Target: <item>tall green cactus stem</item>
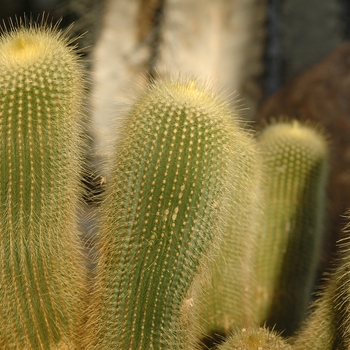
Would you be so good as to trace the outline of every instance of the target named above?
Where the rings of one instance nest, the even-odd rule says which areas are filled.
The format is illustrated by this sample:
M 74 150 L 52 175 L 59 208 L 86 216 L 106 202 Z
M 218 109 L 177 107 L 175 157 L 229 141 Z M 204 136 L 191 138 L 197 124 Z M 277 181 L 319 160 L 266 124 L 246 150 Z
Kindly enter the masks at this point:
M 225 343 L 217 347 L 217 350 L 292 350 L 292 347 L 282 338 L 276 333 L 265 328 L 245 328 L 236 332 L 227 339 Z
M 305 316 L 314 282 L 322 244 L 323 221 L 325 210 L 325 192 L 328 164 L 328 148 L 324 137 L 315 128 L 293 121 L 274 123 L 265 128 L 258 138 L 258 142 L 262 153 L 266 178 L 266 222 L 263 229 L 257 253 L 256 268 L 258 278 L 257 311 L 261 318 L 261 325 L 266 321 L 268 325 L 275 326 L 277 331 L 284 331 L 286 336 L 292 334 Z
M 97 270 L 96 292 L 90 311 L 90 339 L 85 349 L 190 349 L 197 340 L 192 314 L 197 301 L 196 293 L 204 263 L 222 232 L 234 191 L 246 178 L 241 169 L 242 151 L 251 146 L 251 142 L 223 101 L 197 82 L 191 80 L 187 82 L 164 81 L 152 84 L 136 103 L 127 116 L 114 157 L 111 179 L 107 181 L 106 197 L 101 208 L 102 220 L 100 224 L 100 257 Z
M 291 339 L 293 350 L 330 350 L 347 349 L 343 345 L 340 328 L 341 318 L 336 306 L 336 293 L 337 283 L 335 278 L 336 274 L 333 274 L 321 294 L 313 304 L 312 307 L 312 312 L 303 324 L 299 331 Z
M 209 263 L 210 271 L 210 276 L 203 285 L 199 296 L 200 316 L 202 320 L 203 331 L 204 335 L 215 336 L 215 334 L 226 335 L 230 333 L 234 327 L 259 326 L 259 320 L 253 306 L 255 298 L 255 273 L 253 266 L 256 247 L 257 232 L 261 229 L 262 216 L 261 193 L 261 164 L 256 147 L 256 141 L 252 139 L 246 141 L 245 150 L 236 145 L 236 150 L 241 156 L 237 163 L 245 177 L 243 181 L 236 187 L 232 205 L 227 216 L 227 224 L 223 232 L 219 250 Z
M 82 68 L 73 49 L 69 47 L 69 39 L 54 26 L 30 24 L 25 23 L 18 28 L 11 27 L 12 31 L 3 33 L 0 39 L 0 179 L 0 320 L 0 349 L 55 349 L 73 344 L 81 322 L 82 300 L 84 289 L 83 280 L 84 276 L 80 256 L 77 226 L 77 207 L 80 195 L 79 174 L 81 170 L 82 139 L 80 134 L 83 80 Z

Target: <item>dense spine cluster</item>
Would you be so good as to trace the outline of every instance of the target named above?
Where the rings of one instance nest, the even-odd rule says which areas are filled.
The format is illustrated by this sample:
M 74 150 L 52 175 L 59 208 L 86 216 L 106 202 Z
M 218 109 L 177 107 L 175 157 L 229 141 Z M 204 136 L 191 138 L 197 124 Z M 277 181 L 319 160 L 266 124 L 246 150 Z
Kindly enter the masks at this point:
M 338 242 L 338 258 L 336 262 L 336 266 L 330 278 L 329 285 L 324 295 L 330 300 L 322 310 L 328 323 L 332 322 L 331 331 L 328 332 L 331 337 L 342 343 L 342 347 L 346 349 L 350 348 L 350 280 L 349 276 L 350 266 L 350 220 L 350 212 L 348 212 L 347 217 L 348 223 L 343 231 L 343 237 Z M 325 327 L 320 327 L 316 329 L 319 334 Z M 318 320 L 321 325 L 324 321 L 321 323 L 319 315 Z
M 292 347 L 281 337 L 276 333 L 265 328 L 244 328 L 236 332 L 227 339 L 225 343 L 217 347 L 218 350 L 292 350 Z
M 313 128 L 295 121 L 271 124 L 259 135 L 258 144 L 262 154 L 265 177 L 265 189 L 266 218 L 258 245 L 258 250 L 256 254 L 256 268 L 258 280 L 257 287 L 257 311 L 261 319 L 261 325 L 266 322 L 289 335 L 293 333 L 305 315 L 312 290 L 320 254 L 326 201 L 325 192 L 328 164 L 328 148 L 323 136 Z
M 76 220 L 78 200 L 80 195 L 79 176 L 81 165 L 82 140 L 81 136 L 83 76 L 82 68 L 66 37 L 55 28 L 29 24 L 3 34 L 0 40 L 0 167 L 0 313 L 0 349 L 54 349 L 62 347 L 72 348 L 81 322 L 84 271 L 81 264 Z
M 204 269 L 203 262 L 221 236 L 232 201 L 233 192 L 240 178 L 242 151 L 250 142 L 235 117 L 227 108 L 225 102 L 192 80 L 185 82 L 159 82 L 152 84 L 136 103 L 127 116 L 114 157 L 112 174 L 108 182 L 106 197 L 101 208 L 102 219 L 100 225 L 100 253 L 97 271 L 96 292 L 90 310 L 90 337 L 86 349 L 188 349 L 194 346 L 196 331 L 192 317 L 197 301 L 198 277 Z

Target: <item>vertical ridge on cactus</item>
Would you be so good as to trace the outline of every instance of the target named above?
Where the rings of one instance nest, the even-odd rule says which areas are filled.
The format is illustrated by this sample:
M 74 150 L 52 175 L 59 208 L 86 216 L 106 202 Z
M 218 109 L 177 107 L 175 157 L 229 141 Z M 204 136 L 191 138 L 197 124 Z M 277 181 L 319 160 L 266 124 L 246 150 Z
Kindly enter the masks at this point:
M 0 165 L 1 178 L 0 185 L 0 286 L 0 315 L 1 319 L 0 349 L 47 349 L 74 342 L 81 322 L 84 271 L 82 267 L 78 245 L 77 214 L 78 199 L 81 194 L 79 180 L 83 142 L 81 135 L 82 117 L 83 71 L 75 53 L 69 46 L 69 39 L 54 26 L 25 23 L 17 28 L 11 27 L 11 32 L 1 34 L 0 43 L 0 156 L 2 161 Z
M 196 291 L 209 252 L 220 238 L 230 206 L 232 193 L 240 176 L 241 169 L 237 164 L 242 155 L 234 149 L 241 150 L 250 143 L 238 122 L 221 99 L 194 80 L 184 81 L 162 81 L 153 83 L 137 101 L 127 116 L 114 156 L 112 173 L 101 209 L 100 238 L 100 256 L 97 269 L 96 290 L 90 309 L 90 322 L 87 349 L 187 349 L 195 346 L 197 330 L 192 317 L 197 300 Z
M 257 299 L 259 305 L 257 311 L 261 318 L 261 324 L 266 323 L 289 336 L 294 332 L 305 315 L 311 295 L 322 244 L 325 207 L 325 190 L 328 166 L 328 148 L 323 135 L 314 128 L 295 121 L 290 122 L 278 122 L 268 126 L 263 130 L 258 139 L 259 146 L 262 153 L 266 182 L 266 223 L 259 241 L 257 254 L 256 267 L 258 280 Z

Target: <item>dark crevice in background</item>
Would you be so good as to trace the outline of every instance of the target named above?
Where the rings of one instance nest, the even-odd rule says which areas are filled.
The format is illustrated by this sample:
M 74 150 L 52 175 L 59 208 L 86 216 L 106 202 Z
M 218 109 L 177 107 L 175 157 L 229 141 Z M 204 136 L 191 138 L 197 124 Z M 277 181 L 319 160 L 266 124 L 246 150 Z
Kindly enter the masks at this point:
M 270 0 L 267 15 L 267 36 L 264 59 L 265 72 L 264 77 L 264 96 L 265 98 L 271 95 L 275 92 L 283 85 L 305 69 L 321 59 L 337 46 L 336 41 L 332 44 L 330 40 L 335 40 L 335 32 L 330 29 L 338 20 L 340 23 L 339 33 L 340 40 L 350 40 L 350 0 L 329 0 L 329 17 L 324 13 L 322 19 L 330 23 L 323 23 L 324 27 L 322 27 L 322 21 L 318 27 L 313 13 L 309 13 L 317 3 L 313 2 L 299 1 L 300 5 L 304 4 L 308 4 L 309 8 L 299 9 L 300 15 L 298 18 L 294 17 L 298 13 L 296 4 L 291 6 L 291 1 L 285 0 Z M 340 7 L 338 14 L 333 10 L 338 6 Z M 307 39 L 309 42 L 309 52 L 307 52 Z M 320 6 L 325 9 L 325 1 Z M 298 36 L 301 42 L 298 44 Z M 324 46 L 324 50 L 320 49 Z
M 47 13 L 54 14 L 56 8 L 59 2 L 59 0 L 13 0 L 0 0 L 0 19 L 2 23 L 3 19 L 6 23 L 9 18 L 14 18 L 15 16 L 19 17 L 23 17 L 24 13 L 28 17 L 36 18 L 44 11 Z
M 60 20 L 60 28 L 66 28 L 73 23 L 74 25 L 68 34 L 72 37 L 78 37 L 84 34 L 77 42 L 79 48 L 83 48 L 82 55 L 84 56 L 90 53 L 100 31 L 105 0 L 0 0 L 0 23 L 4 22 L 8 24 L 9 18 L 19 18 L 25 16 L 34 20 L 44 13 L 49 22 L 55 23 Z M 90 62 L 87 63 L 90 69 Z
M 148 73 L 148 78 L 152 81 L 155 77 L 156 73 L 155 68 L 159 54 L 159 48 L 161 43 L 162 37 L 162 26 L 164 15 L 164 9 L 166 0 L 141 0 L 139 8 L 138 19 L 138 39 L 141 45 L 148 45 L 150 48 L 150 54 L 146 64 L 146 69 Z
M 23 0 L 23 12 L 27 14 L 27 15 L 32 13 L 33 11 L 32 3 L 31 0 Z M 34 14 L 33 12 L 34 16 L 35 18 L 36 16 L 35 12 Z
M 165 0 L 159 0 L 159 2 L 158 6 L 155 11 L 154 15 L 153 32 L 153 40 L 151 55 L 149 61 L 149 68 L 148 70 L 150 79 L 156 78 L 155 77 L 155 68 L 159 54 L 159 48 L 161 43 L 162 33 L 162 25 L 164 16 L 164 12 Z
M 216 350 L 219 345 L 224 343 L 228 335 L 221 332 L 213 332 L 213 333 L 205 337 L 201 340 L 200 346 L 202 350 Z
M 350 0 L 339 0 L 342 7 L 342 21 L 344 24 L 343 31 L 344 29 L 344 40 L 350 40 Z
M 281 0 L 270 0 L 267 15 L 267 32 L 268 32 L 265 50 L 264 64 L 266 68 L 265 71 L 265 87 L 264 85 L 265 96 L 268 96 L 274 93 L 282 84 L 282 62 L 281 31 L 280 14 L 281 10 L 280 6 Z
M 80 37 L 77 41 L 79 48 L 83 48 L 83 54 L 88 56 L 95 44 L 101 31 L 104 10 L 105 8 L 106 0 L 59 0 L 57 4 L 54 15 L 62 18 L 61 27 L 69 27 L 72 23 L 74 24 L 69 34 L 73 37 Z M 87 62 L 89 67 L 87 68 L 91 68 L 91 62 Z

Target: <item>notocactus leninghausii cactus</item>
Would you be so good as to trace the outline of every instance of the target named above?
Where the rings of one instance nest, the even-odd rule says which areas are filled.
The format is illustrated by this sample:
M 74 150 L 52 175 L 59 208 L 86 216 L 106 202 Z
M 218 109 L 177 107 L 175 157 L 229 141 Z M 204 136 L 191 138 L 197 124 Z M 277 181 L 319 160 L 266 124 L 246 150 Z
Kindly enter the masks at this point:
M 227 339 L 225 343 L 217 347 L 217 350 L 292 350 L 292 347 L 280 336 L 274 332 L 269 330 L 265 328 L 244 328 L 236 332 Z
M 220 237 L 226 224 L 226 218 L 232 204 L 235 191 L 246 179 L 245 169 L 242 165 L 242 152 L 250 153 L 251 141 L 233 114 L 220 98 L 193 80 L 186 82 L 164 81 L 153 83 L 137 101 L 128 114 L 122 129 L 113 160 L 111 175 L 107 182 L 106 196 L 100 210 L 103 217 L 100 222 L 99 243 L 100 248 L 95 291 L 89 314 L 90 320 L 88 329 L 86 349 L 189 349 L 195 346 L 197 333 L 193 313 L 196 308 L 199 277 L 205 269 L 204 262 Z
M 329 280 L 329 284 L 326 289 L 322 300 L 325 299 L 329 303 L 322 302 L 326 305 L 321 309 L 325 320 L 326 320 L 333 325 L 328 327 L 328 338 L 331 338 L 338 347 L 333 348 L 339 348 L 350 349 L 350 279 L 349 275 L 350 267 L 350 257 L 349 253 L 350 243 L 350 224 L 349 222 L 343 231 L 343 236 L 338 242 L 337 258 L 335 262 L 335 266 L 332 271 Z M 314 319 L 320 323 L 323 327 L 314 328 L 314 333 L 319 334 L 324 330 L 327 323 L 324 321 L 321 323 L 319 314 L 322 313 L 316 309 Z M 312 330 L 310 328 L 308 323 L 305 327 L 309 334 Z M 350 211 L 347 214 L 347 219 L 350 220 Z M 310 333 L 308 337 L 312 337 Z
M 330 350 L 343 349 L 341 333 L 339 327 L 341 319 L 336 303 L 336 290 L 337 284 L 334 273 L 327 282 L 318 298 L 312 305 L 312 312 L 304 322 L 297 333 L 290 339 L 293 346 L 293 350 Z
M 324 219 L 326 198 L 325 193 L 328 165 L 328 148 L 324 136 L 316 129 L 296 121 L 290 122 L 277 122 L 266 127 L 259 136 L 258 140 L 259 148 L 262 154 L 265 177 L 265 192 L 266 218 L 258 245 L 258 250 L 256 254 L 257 290 L 257 312 L 261 318 L 261 324 L 266 323 L 287 335 L 293 333 L 305 316 L 314 283 L 322 245 Z
M 1 322 L 0 349 L 53 349 L 73 346 L 82 320 L 84 285 L 84 272 L 79 245 L 77 222 L 77 207 L 81 193 L 79 176 L 81 171 L 82 142 L 81 132 L 82 120 L 83 70 L 75 52 L 69 45 L 68 38 L 54 27 L 25 23 L 0 37 L 0 178 L 0 272 L 0 316 Z
M 244 147 L 236 146 L 237 158 L 237 164 L 241 169 L 240 178 L 235 189 L 230 211 L 226 215 L 228 219 L 222 235 L 219 249 L 208 264 L 209 270 L 208 277 L 202 287 L 199 297 L 199 313 L 202 320 L 203 335 L 212 337 L 229 334 L 236 327 L 259 326 L 259 320 L 254 308 L 255 296 L 255 281 L 254 260 L 258 233 L 261 229 L 262 215 L 261 178 L 262 180 L 261 164 L 255 140 L 247 138 Z

